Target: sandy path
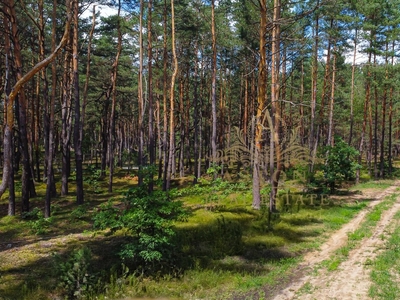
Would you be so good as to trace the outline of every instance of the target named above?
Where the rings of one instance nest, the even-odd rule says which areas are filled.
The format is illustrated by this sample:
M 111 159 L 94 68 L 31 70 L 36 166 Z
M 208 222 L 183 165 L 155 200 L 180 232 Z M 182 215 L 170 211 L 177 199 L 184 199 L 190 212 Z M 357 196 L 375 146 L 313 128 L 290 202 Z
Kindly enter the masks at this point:
M 390 209 L 385 212 L 375 228 L 373 234 L 370 238 L 363 240 L 358 246 L 350 252 L 347 260 L 341 263 L 338 269 L 334 271 L 319 271 L 318 274 L 312 274 L 312 270 L 321 262 L 327 259 L 339 248 L 346 244 L 348 237 L 348 233 L 355 231 L 373 206 L 378 204 L 387 196 L 395 192 L 397 187 L 400 183 L 398 180 L 394 185 L 375 195 L 371 195 L 376 200 L 371 202 L 368 208 L 359 213 L 351 222 L 347 224 L 331 236 L 327 242 L 317 251 L 312 252 L 305 256 L 304 262 L 300 266 L 300 270 L 308 270 L 308 272 L 303 272 L 304 276 L 293 282 L 276 296 L 272 299 L 276 300 L 299 299 L 335 299 L 339 300 L 354 299 L 368 299 L 368 290 L 370 285 L 369 272 L 365 265 L 377 256 L 379 250 L 383 248 L 385 241 L 382 236 L 388 228 L 394 215 L 400 208 L 400 197 L 398 197 L 396 202 Z

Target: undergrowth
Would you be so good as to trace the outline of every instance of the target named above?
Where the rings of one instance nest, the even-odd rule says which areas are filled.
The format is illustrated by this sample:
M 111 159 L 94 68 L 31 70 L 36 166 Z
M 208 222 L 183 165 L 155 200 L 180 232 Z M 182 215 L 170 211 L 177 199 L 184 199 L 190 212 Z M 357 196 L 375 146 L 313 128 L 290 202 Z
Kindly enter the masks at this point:
M 128 297 L 163 297 L 181 299 L 207 299 L 246 298 L 247 292 L 261 297 L 278 282 L 284 281 L 301 259 L 301 254 L 319 247 L 327 237 L 328 233 L 339 228 L 367 205 L 363 202 L 352 201 L 336 203 L 331 201 L 324 203 L 318 200 L 311 205 L 297 201 L 296 195 L 292 194 L 294 204 L 289 207 L 282 203 L 278 205 L 281 211 L 272 218 L 272 226 L 268 226 L 267 214 L 263 211 L 256 211 L 251 208 L 251 190 L 248 182 L 204 181 L 200 184 L 173 190 L 167 195 L 161 193 L 157 186 L 155 193 L 150 195 L 138 190 L 132 190 L 126 194 L 125 198 L 92 191 L 91 201 L 83 206 L 75 206 L 73 197 L 59 199 L 54 202 L 58 207 L 48 226 L 40 225 L 39 229 L 51 230 L 52 235 L 60 235 L 60 241 L 49 238 L 44 243 L 45 247 L 26 250 L 26 255 L 32 255 L 29 267 L 35 269 L 41 276 L 21 277 L 20 272 L 28 267 L 21 266 L 16 267 L 8 260 L 15 260 L 20 265 L 19 258 L 8 256 L 8 252 L 0 253 L 0 271 L 7 272 L 9 281 L 12 277 L 16 285 L 12 287 L 0 283 L 0 295 L 7 295 L 8 299 L 49 299 L 55 294 L 63 293 L 71 298 L 104 299 L 114 299 Z M 40 210 L 36 209 L 28 218 L 0 218 L 0 233 L 6 232 L 11 240 L 17 236 L 34 238 L 37 231 L 26 231 L 34 222 L 41 223 Z M 182 203 L 189 212 L 184 222 L 168 217 L 173 210 L 169 203 Z M 80 233 L 93 223 L 101 224 L 103 230 L 75 237 L 69 233 Z M 45 274 L 52 262 L 58 262 L 58 275 Z M 173 262 L 173 269 L 169 263 L 163 268 L 153 268 L 153 264 L 166 261 Z M 58 253 L 62 259 L 57 259 L 51 253 Z M 118 253 L 124 257 L 123 267 Z M 114 236 L 109 236 L 110 228 Z M 157 217 L 163 217 L 166 223 Z M 41 232 L 45 238 L 47 233 Z

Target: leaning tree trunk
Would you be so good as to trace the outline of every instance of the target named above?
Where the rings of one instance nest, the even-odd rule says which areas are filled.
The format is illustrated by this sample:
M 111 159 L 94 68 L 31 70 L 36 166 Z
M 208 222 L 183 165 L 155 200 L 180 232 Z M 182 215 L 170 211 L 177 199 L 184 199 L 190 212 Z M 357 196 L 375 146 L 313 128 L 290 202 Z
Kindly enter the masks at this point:
M 3 175 L 2 182 L 0 186 L 0 196 L 4 193 L 7 188 L 9 184 L 9 180 L 11 164 L 10 157 L 7 153 L 12 150 L 12 146 L 10 136 L 12 133 L 12 128 L 14 124 L 13 113 L 13 106 L 15 99 L 19 92 L 26 83 L 36 74 L 52 62 L 57 56 L 61 51 L 65 45 L 69 36 L 69 31 L 71 22 L 70 5 L 69 0 L 66 1 L 67 13 L 67 19 L 63 36 L 60 42 L 56 48 L 49 56 L 38 63 L 34 66 L 23 76 L 19 79 L 11 89 L 10 94 L 5 96 L 5 103 L 9 104 L 7 108 L 6 115 L 6 123 L 4 133 L 4 154 Z M 12 116 L 11 119 L 7 117 Z
M 27 102 L 25 93 L 23 89 L 21 89 L 18 98 L 18 120 L 20 149 L 22 153 L 22 162 L 23 166 L 22 173 L 22 212 L 26 212 L 29 211 L 30 197 L 32 188 L 32 196 L 35 196 L 36 192 L 35 191 L 31 172 L 31 168 L 29 156 L 29 152 L 27 132 L 27 119 L 26 115 L 27 107 Z M 22 48 L 20 43 L 15 10 L 15 4 L 13 0 L 8 1 L 10 5 L 9 9 L 11 21 L 11 38 L 13 45 L 13 53 L 16 72 L 16 76 L 18 81 L 23 77 L 22 70 L 23 69 L 22 62 Z

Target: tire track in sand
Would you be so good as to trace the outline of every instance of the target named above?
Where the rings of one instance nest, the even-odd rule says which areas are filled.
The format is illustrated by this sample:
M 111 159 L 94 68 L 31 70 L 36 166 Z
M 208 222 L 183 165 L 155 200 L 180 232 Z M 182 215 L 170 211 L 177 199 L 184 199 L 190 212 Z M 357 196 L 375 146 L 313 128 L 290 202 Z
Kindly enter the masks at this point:
M 332 235 L 320 248 L 320 250 L 312 252 L 304 256 L 304 262 L 299 266 L 299 270 L 305 271 L 303 276 L 293 282 L 272 299 L 274 300 L 305 299 L 334 299 L 341 300 L 368 299 L 368 290 L 370 285 L 369 270 L 365 268 L 366 264 L 377 256 L 379 250 L 384 246 L 385 242 L 382 236 L 390 224 L 393 217 L 400 208 L 400 195 L 397 199 L 393 206 L 383 213 L 381 219 L 376 226 L 371 237 L 361 241 L 359 245 L 349 253 L 347 260 L 342 262 L 337 270 L 328 272 L 326 271 L 321 271 L 316 275 L 310 274 L 317 264 L 329 258 L 338 249 L 346 244 L 348 239 L 348 233 L 352 232 L 357 229 L 367 214 L 371 209 L 382 201 L 385 197 L 394 193 L 400 183 L 400 181 L 396 181 L 394 185 L 377 194 L 374 201 L 371 201 L 367 208 L 360 212 L 355 218 Z M 304 291 L 300 296 L 296 293 L 306 284 L 307 295 Z

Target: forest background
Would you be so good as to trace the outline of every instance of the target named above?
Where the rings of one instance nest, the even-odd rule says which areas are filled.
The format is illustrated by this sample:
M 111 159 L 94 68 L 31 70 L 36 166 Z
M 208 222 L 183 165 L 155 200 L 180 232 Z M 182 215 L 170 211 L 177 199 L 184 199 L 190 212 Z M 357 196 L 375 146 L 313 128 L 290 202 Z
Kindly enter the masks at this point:
M 231 1 L 125 2 L 108 3 L 116 14 L 101 18 L 95 8 L 97 3 L 70 1 L 64 3 L 39 1 L 30 2 L 9 0 L 2 3 L 2 80 L 4 137 L 4 162 L 1 194 L 7 189 L 13 194 L 13 173 L 22 165 L 22 211 L 29 211 L 29 198 L 35 194 L 34 181 L 47 180 L 45 215 L 50 217 L 50 198 L 55 195 L 54 169 L 61 171 L 61 195 L 67 195 L 73 155 L 78 204 L 84 202 L 82 161 L 95 162 L 109 178 L 109 192 L 113 187 L 114 166 L 138 165 L 140 169 L 154 165 L 154 175 L 163 180 L 163 190 L 169 190 L 172 178 L 193 174 L 194 182 L 211 167 L 220 165 L 228 149 L 239 140 L 245 154 L 238 160 L 237 168 L 251 168 L 253 180 L 253 207 L 260 208 L 260 188 L 264 180 L 271 181 L 271 211 L 280 175 L 291 163 L 289 154 L 284 152 L 294 131 L 297 145 L 308 148 L 309 172 L 313 175 L 315 159 L 323 146 L 334 146 L 334 135 L 339 136 L 358 151 L 358 163 L 364 163 L 372 177 L 379 178 L 391 173 L 393 153 L 397 153 L 398 127 L 397 67 L 399 10 L 397 1 L 297 1 Z M 15 214 L 15 205 L 11 195 L 8 214 Z M 90 6 L 93 10 L 91 19 L 81 16 Z

